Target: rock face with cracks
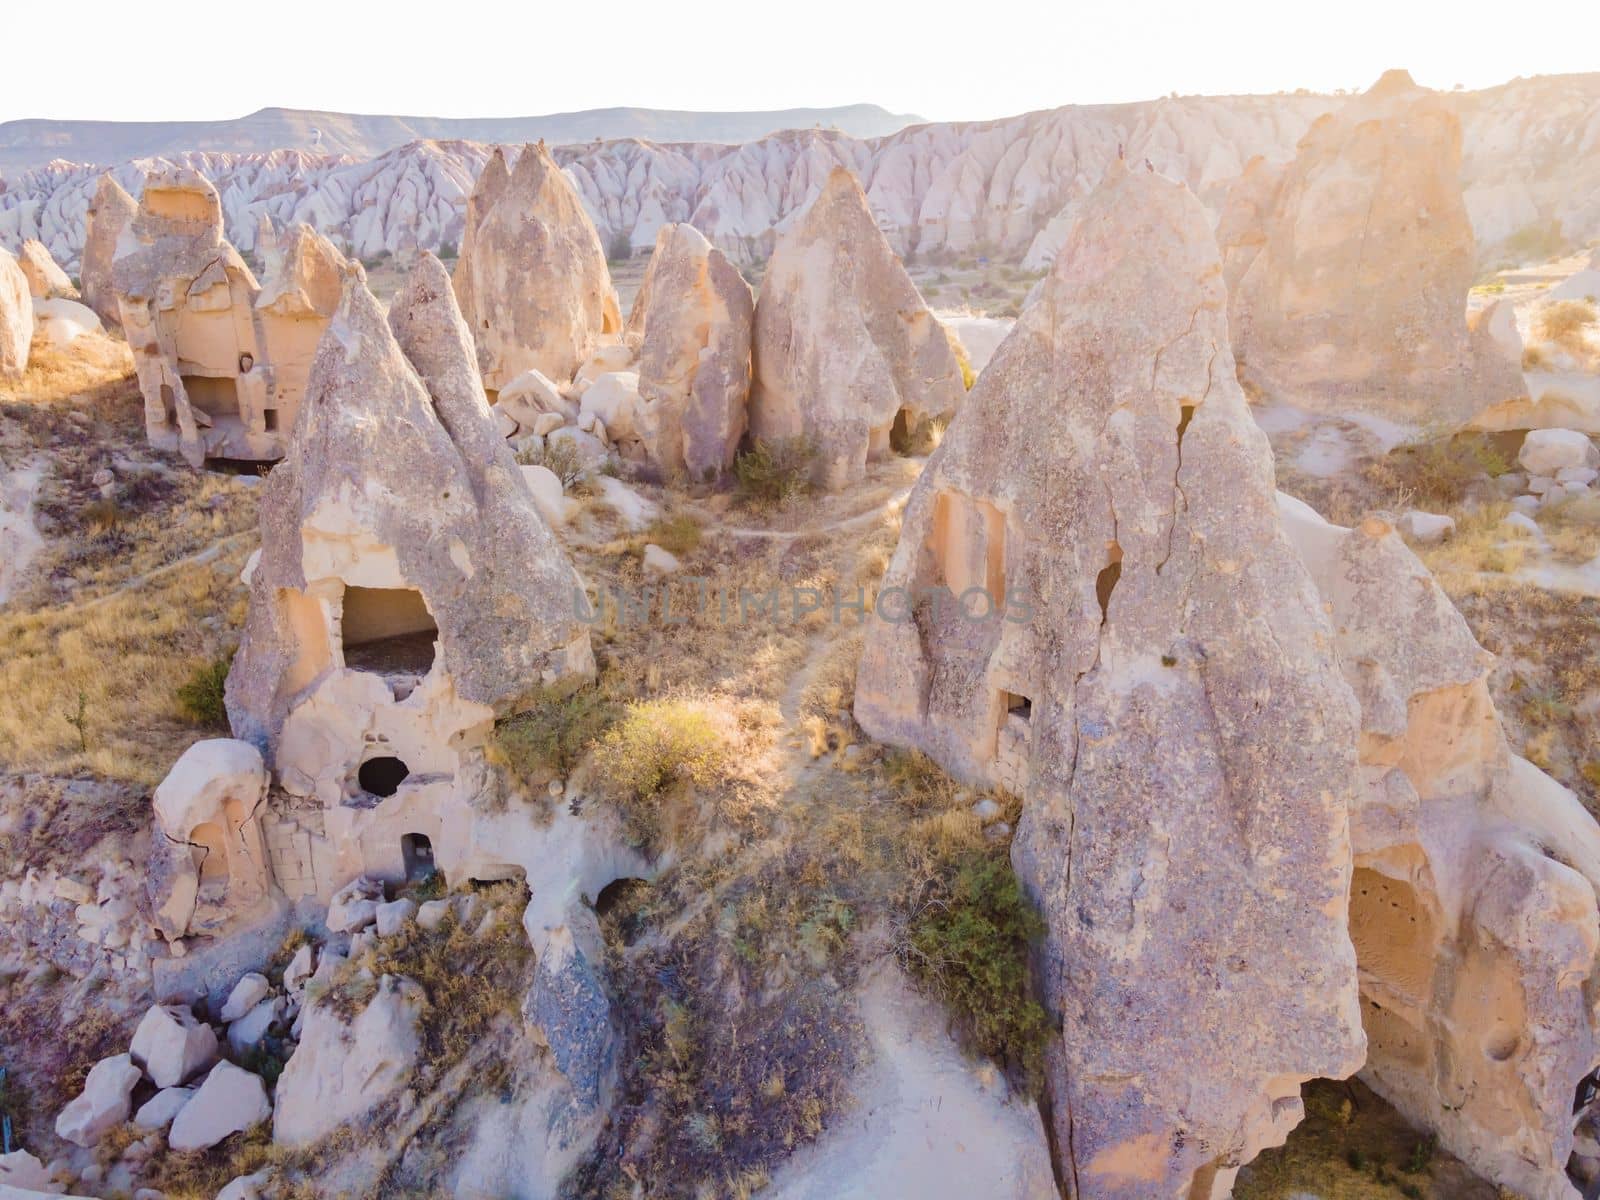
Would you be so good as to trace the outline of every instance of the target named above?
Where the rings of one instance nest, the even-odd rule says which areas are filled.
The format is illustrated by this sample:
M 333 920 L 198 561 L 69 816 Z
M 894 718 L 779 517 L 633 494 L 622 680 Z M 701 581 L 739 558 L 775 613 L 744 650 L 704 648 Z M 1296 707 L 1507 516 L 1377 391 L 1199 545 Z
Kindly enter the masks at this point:
M 754 306 L 752 291 L 736 267 L 689 224 L 663 226 L 629 319 L 629 333 L 640 338 L 638 369 L 642 440 L 651 459 L 669 471 L 700 480 L 729 470 L 746 427 L 751 375 L 751 335 Z
M 113 279 L 113 267 L 118 240 L 138 211 L 138 205 L 109 172 L 101 176 L 86 211 L 84 241 L 80 269 L 82 300 L 107 324 L 118 324 L 120 316 Z
M 30 292 L 37 301 L 56 298 L 76 299 L 79 293 L 67 275 L 53 259 L 47 247 L 37 240 L 31 239 L 24 242 L 18 255 L 18 263 L 28 281 Z
M 1583 1082 L 1600 1066 L 1600 1045 L 1590 991 L 1600 969 L 1600 829 L 1571 792 L 1510 752 L 1488 689 L 1489 660 L 1448 598 L 1388 522 L 1371 517 L 1352 530 L 1330 525 L 1299 501 L 1280 496 L 1286 526 L 1332 615 L 1341 666 L 1361 705 L 1360 788 L 1351 816 L 1355 863 L 1349 919 L 1359 965 L 1368 1054 L 1362 1076 L 1413 1123 L 1436 1132 L 1442 1144 L 1482 1176 L 1535 1200 L 1574 1200 L 1566 1169 L 1574 1148 L 1575 1101 L 1588 1108 Z
M 755 311 L 750 433 L 768 442 L 807 437 L 817 452 L 818 483 L 835 489 L 862 477 L 867 462 L 888 453 L 897 424 L 908 433 L 926 419 L 953 414 L 965 394 L 960 367 L 944 329 L 928 309 L 875 219 L 855 177 L 843 167 L 834 169 L 811 208 L 782 236 L 768 265 Z
M 371 868 L 382 877 L 400 874 L 403 835 L 443 849 L 440 811 L 469 747 L 482 744 L 494 718 L 534 691 L 594 673 L 588 634 L 573 603 L 581 581 L 534 503 L 511 452 L 496 431 L 445 271 L 426 255 L 392 305 L 388 322 L 355 267 L 345 277 L 338 311 L 317 351 L 290 453 L 263 485 L 261 558 L 252 575 L 250 611 L 225 692 L 234 731 L 263 748 L 279 783 L 289 794 L 320 800 L 340 857 L 337 883 Z
M 1364 95 L 1314 123 L 1299 144 L 1297 158 L 1279 173 L 1264 165 L 1242 176 L 1218 230 L 1228 252 L 1234 340 L 1243 379 L 1271 395 L 1314 403 L 1350 402 L 1411 419 L 1464 423 L 1480 410 L 1521 394 L 1520 373 L 1469 339 L 1464 307 L 1475 270 L 1476 247 L 1461 184 L 1462 136 L 1460 119 L 1443 97 L 1416 86 L 1404 71 L 1390 71 Z M 1253 236 L 1236 227 L 1242 211 L 1263 212 L 1265 224 Z
M 470 198 L 454 284 L 461 311 L 475 339 L 485 387 L 493 394 L 531 367 L 559 383 L 568 381 L 591 352 L 599 335 L 621 331 L 620 311 L 598 235 L 577 194 L 542 142 L 524 148 L 513 169 L 508 169 L 502 150 L 494 151 Z
M 1301 1117 L 1300 1082 L 1354 1072 L 1363 1057 L 1354 956 L 1343 918 L 1350 871 L 1347 811 L 1355 780 L 1356 711 L 1310 579 L 1281 528 L 1274 500 L 1271 453 L 1234 379 L 1220 261 L 1203 209 L 1183 185 L 1118 166 L 1088 202 L 1049 279 L 983 374 L 912 494 L 858 672 L 855 715 L 875 738 L 922 749 L 960 776 L 1007 785 L 1025 802 L 1012 858 L 1049 925 L 1041 960 L 1045 996 L 1064 1033 L 1049 1079 L 1059 1168 L 1080 1198 L 1223 1197 L 1240 1165 L 1285 1136 Z

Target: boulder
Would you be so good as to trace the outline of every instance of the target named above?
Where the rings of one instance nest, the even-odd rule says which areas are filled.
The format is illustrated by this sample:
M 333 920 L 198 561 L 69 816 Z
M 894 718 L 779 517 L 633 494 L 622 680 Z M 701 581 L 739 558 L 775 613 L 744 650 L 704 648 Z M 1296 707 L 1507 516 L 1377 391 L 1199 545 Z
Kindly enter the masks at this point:
M 72 300 L 78 298 L 79 292 L 65 272 L 56 263 L 45 245 L 36 239 L 27 239 L 22 245 L 17 257 L 18 264 L 27 280 L 30 293 L 35 300 L 59 298 Z
M 416 916 L 417 904 L 407 897 L 377 906 L 375 917 L 376 933 L 381 937 L 391 937 L 402 931 L 406 924 Z
M 442 926 L 451 910 L 450 900 L 445 899 L 426 901 L 419 907 L 416 918 L 419 928 L 429 932 L 435 931 Z
M 80 276 L 83 301 L 107 324 L 119 324 L 120 320 L 112 274 L 118 239 L 138 211 L 138 204 L 118 183 L 110 172 L 101 175 L 86 212 L 84 245 L 80 260 Z
M 1454 518 L 1446 515 L 1426 513 L 1417 509 L 1405 513 L 1398 519 L 1397 526 L 1404 535 L 1413 541 L 1422 544 L 1432 544 L 1441 542 L 1454 535 L 1457 526 Z
M 241 977 L 231 990 L 219 1014 L 219 1019 L 225 1023 L 236 1021 L 252 1010 L 269 995 L 271 988 L 266 976 L 252 971 Z
M 363 929 L 375 922 L 378 905 L 384 902 L 383 885 L 378 880 L 363 876 L 353 880 L 334 894 L 330 901 L 326 922 L 328 929 L 336 933 L 350 932 Z
M 1404 71 L 1389 71 L 1364 95 L 1319 118 L 1305 135 L 1272 198 L 1263 240 L 1233 292 L 1231 325 L 1242 378 L 1263 393 L 1308 405 L 1366 405 L 1395 417 L 1463 424 L 1484 408 L 1522 394 L 1520 372 L 1494 371 L 1480 377 L 1464 314 L 1476 263 L 1476 245 L 1461 186 L 1461 123 L 1447 97 L 1419 88 Z
M 278 1080 L 274 1140 L 291 1147 L 313 1143 L 341 1125 L 356 1120 L 404 1085 L 410 1076 L 421 1047 L 418 1023 L 425 998 L 422 988 L 412 980 L 385 974 L 368 1006 L 349 1024 L 327 1003 L 312 1003 L 306 1009 L 299 1042 Z
M 61 1188 L 53 1174 L 35 1155 L 23 1150 L 0 1154 L 0 1187 L 11 1189 L 14 1194 L 5 1200 L 24 1200 L 27 1193 L 57 1194 Z
M 508 170 L 502 149 L 495 149 L 469 200 L 454 285 L 462 314 L 475 339 L 485 387 L 497 393 L 531 367 L 552 380 L 569 381 L 601 335 L 620 331 L 620 313 L 599 237 L 575 190 L 542 142 L 524 147 L 514 168 Z
M 36 299 L 34 303 L 34 334 L 53 348 L 64 349 L 86 334 L 103 332 L 103 327 L 98 316 L 88 307 L 73 300 L 61 298 Z
M 198 1019 L 186 1004 L 154 1005 L 141 1020 L 135 1031 L 130 1050 L 133 1061 L 142 1068 L 159 1089 L 172 1089 L 192 1078 L 215 1062 L 218 1055 L 218 1038 L 210 1025 Z
M 633 347 L 626 341 L 607 341 L 598 345 L 579 367 L 574 376 L 571 390 L 580 396 L 603 375 L 628 370 L 635 366 L 636 355 Z
M 314 946 L 309 942 L 300 946 L 283 973 L 283 984 L 286 992 L 292 997 L 298 998 L 303 991 L 306 981 L 313 975 L 316 957 Z
M 1150 172 L 1114 165 L 1084 206 L 1052 271 L 970 393 L 912 491 L 859 660 L 854 715 L 874 739 L 921 750 L 971 785 L 999 785 L 1023 799 L 1011 860 L 1048 926 L 1038 957 L 1046 1008 L 1059 1015 L 1062 1038 L 1047 1073 L 1058 1177 L 1073 1179 L 1079 1200 L 1225 1195 L 1238 1168 L 1300 1121 L 1303 1080 L 1350 1075 L 1363 1057 L 1356 965 L 1344 917 L 1351 867 L 1345 815 L 1356 786 L 1356 714 L 1312 580 L 1282 530 L 1273 490 L 1274 458 L 1235 378 L 1219 252 L 1204 209 L 1186 187 Z
M 603 425 L 606 437 L 617 443 L 638 440 L 640 432 L 640 411 L 639 374 L 629 371 L 617 371 L 600 375 L 582 394 L 579 417 L 579 428 L 586 426 L 585 418 L 593 417 Z
M 284 1000 L 281 996 L 262 1000 L 246 1013 L 230 1023 L 227 1032 L 227 1042 L 236 1056 L 241 1056 L 259 1047 L 266 1038 L 273 1024 L 283 1014 Z
M 33 302 L 26 278 L 14 257 L 0 246 L 0 380 L 21 377 L 26 370 L 34 331 Z
M 131 1094 L 143 1075 L 128 1053 L 102 1059 L 88 1073 L 82 1092 L 62 1109 L 55 1123 L 55 1131 L 58 1136 L 81 1147 L 93 1147 L 109 1131 L 127 1122 L 131 1111 Z
M 639 338 L 638 393 L 641 404 L 640 431 L 650 460 L 672 473 L 698 480 L 719 476 L 730 469 L 747 424 L 751 373 L 750 344 L 755 302 L 750 288 L 738 269 L 693 226 L 681 223 L 663 226 L 629 318 L 628 335 Z
M 552 382 L 539 370 L 530 368 L 515 377 L 502 388 L 494 400 L 495 407 L 504 412 L 516 422 L 521 432 L 543 434 L 571 420 L 576 412 L 574 405 L 564 397 Z M 547 424 L 550 418 L 556 418 L 554 426 Z
M 568 516 L 569 501 L 565 497 L 561 481 L 551 470 L 541 465 L 526 465 L 521 468 L 521 472 L 541 516 L 553 527 L 565 526 Z
M 658 545 L 651 543 L 644 547 L 642 564 L 646 572 L 657 574 L 674 574 L 680 569 L 681 565 L 677 557 Z
M 153 1130 L 167 1128 L 192 1097 L 195 1089 L 188 1087 L 165 1087 L 139 1107 L 133 1118 L 134 1124 L 142 1129 Z
M 1528 432 L 1519 453 L 1519 465 L 1533 476 L 1552 477 L 1562 470 L 1581 468 L 1593 469 L 1600 464 L 1600 454 L 1587 434 L 1567 429 L 1536 429 Z
M 272 1105 L 261 1077 L 223 1060 L 215 1066 L 174 1119 L 166 1141 L 171 1150 L 182 1152 L 210 1148 L 234 1133 L 246 1131 L 272 1117 Z
M 817 483 L 835 489 L 862 478 L 868 461 L 888 454 L 897 425 L 908 434 L 927 419 L 954 414 L 965 393 L 960 367 L 943 328 L 929 310 L 876 222 L 854 174 L 836 167 L 812 206 L 782 235 L 767 266 L 755 312 L 752 345 L 754 375 L 749 412 L 751 436 L 770 442 L 806 437 L 817 453 Z

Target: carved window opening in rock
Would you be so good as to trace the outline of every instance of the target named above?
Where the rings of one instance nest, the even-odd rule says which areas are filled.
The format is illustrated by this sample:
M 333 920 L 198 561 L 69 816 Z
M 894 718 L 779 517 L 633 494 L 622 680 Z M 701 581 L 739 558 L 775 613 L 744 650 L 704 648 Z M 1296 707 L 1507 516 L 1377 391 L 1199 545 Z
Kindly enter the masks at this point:
M 357 781 L 361 788 L 371 795 L 381 798 L 387 798 L 395 795 L 410 773 L 406 764 L 399 758 L 392 756 L 377 756 L 363 762 L 358 771 Z
M 1096 581 L 1096 595 L 1102 615 L 1102 623 L 1108 620 L 1110 603 L 1115 588 L 1120 579 L 1122 559 L 1123 555 L 1119 544 L 1113 542 L 1108 545 L 1108 563 L 1098 574 Z
M 193 376 L 180 376 L 191 407 L 213 418 L 239 416 L 240 406 L 236 381 L 231 377 Z
M 175 393 L 171 385 L 165 382 L 160 385 L 160 394 L 163 406 L 164 419 L 170 424 L 174 421 L 175 401 Z
M 189 836 L 194 863 L 202 884 L 226 883 L 229 873 L 225 832 L 221 824 L 215 821 L 208 821 L 196 826 Z
M 341 630 L 345 664 L 351 669 L 383 674 L 427 674 L 434 664 L 437 628 L 419 590 L 406 588 L 368 588 L 351 586 L 344 590 Z
M 955 492 L 943 492 L 936 497 L 934 515 L 926 543 L 937 569 L 936 583 L 942 584 L 959 600 L 975 588 L 987 595 L 989 602 L 985 607 L 972 596 L 961 605 L 967 614 L 979 617 L 999 612 L 1005 606 L 1005 515 L 992 504 Z
M 401 840 L 402 861 L 405 876 L 408 881 L 419 881 L 429 879 L 435 872 L 434 854 L 430 837 L 420 833 L 411 833 L 403 836 Z
M 264 429 L 268 432 L 276 432 L 279 428 L 279 413 L 277 409 L 273 408 L 265 408 L 263 412 Z
M 1021 718 L 1025 722 L 1031 722 L 1032 710 L 1032 702 L 1029 697 L 1011 692 L 1002 693 L 1007 718 L 1014 716 Z

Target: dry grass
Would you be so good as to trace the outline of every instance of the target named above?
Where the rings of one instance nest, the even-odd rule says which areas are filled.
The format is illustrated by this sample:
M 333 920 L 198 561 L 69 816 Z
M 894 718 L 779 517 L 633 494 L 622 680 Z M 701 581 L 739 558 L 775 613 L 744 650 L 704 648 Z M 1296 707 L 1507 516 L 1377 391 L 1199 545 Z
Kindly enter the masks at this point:
M 1600 321 L 1595 302 L 1588 299 L 1570 299 L 1548 302 L 1541 307 L 1537 323 L 1537 335 L 1544 342 L 1559 346 L 1582 365 L 1595 357 L 1595 349 L 1588 340 L 1589 333 Z
M 86 770 L 102 778 L 156 784 L 197 732 L 181 714 L 177 693 L 198 669 L 213 662 L 235 643 L 244 615 L 244 590 L 237 577 L 247 553 L 240 547 L 208 564 L 183 566 L 138 587 L 97 600 L 70 602 L 39 610 L 0 609 L 0 688 L 7 700 L 0 708 L 0 760 L 8 769 L 68 773 Z
M 1461 1164 L 1407 1124 L 1394 1109 L 1359 1082 L 1317 1080 L 1302 1088 L 1307 1115 L 1282 1148 L 1268 1149 L 1242 1170 L 1233 1193 L 1236 1200 L 1284 1200 L 1307 1193 L 1325 1200 L 1498 1200 L 1496 1188 L 1472 1176 Z

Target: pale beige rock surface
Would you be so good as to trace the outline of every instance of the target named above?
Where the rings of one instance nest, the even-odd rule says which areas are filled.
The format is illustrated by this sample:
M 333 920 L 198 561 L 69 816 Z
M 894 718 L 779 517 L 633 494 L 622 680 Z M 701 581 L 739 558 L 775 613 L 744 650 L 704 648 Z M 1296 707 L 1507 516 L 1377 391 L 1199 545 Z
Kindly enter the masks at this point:
M 1356 705 L 1332 655 L 1331 633 L 1310 579 L 1278 523 L 1271 452 L 1233 376 L 1221 262 L 1203 210 L 1186 188 L 1148 172 L 1115 168 L 1084 209 L 1040 295 L 989 364 L 912 493 L 858 670 L 855 715 L 874 738 L 924 750 L 961 777 L 1003 785 L 1024 798 L 1013 860 L 1049 924 L 1041 959 L 1046 1000 L 1062 1019 L 1063 1047 L 1049 1074 L 1058 1170 L 1084 1199 L 1224 1196 L 1239 1165 L 1282 1139 L 1301 1117 L 1300 1082 L 1354 1072 L 1363 1057 L 1354 955 L 1344 923 L 1350 867 L 1347 814 L 1355 783 Z M 938 587 L 967 598 L 971 619 L 931 597 Z M 1003 617 L 984 620 L 984 595 L 1006 597 Z
M 217 1059 L 218 1041 L 212 1028 L 194 1016 L 187 1004 L 154 1005 L 141 1020 L 135 1031 L 130 1048 L 132 1060 L 141 1067 L 159 1089 L 173 1089 L 186 1082 L 212 1064 Z
M 0 379 L 18 378 L 26 371 L 34 329 L 33 302 L 26 277 L 14 257 L 0 247 Z
M 570 380 L 601 334 L 620 331 L 620 313 L 599 237 L 577 194 L 542 142 L 524 147 L 514 167 L 508 170 L 501 150 L 495 150 L 471 197 L 454 283 L 462 313 L 474 337 L 485 387 L 493 394 L 531 367 L 558 382 Z
M 312 1003 L 306 1011 L 300 1041 L 279 1079 L 274 1114 L 274 1141 L 292 1146 L 306 1145 L 368 1112 L 408 1080 L 421 1047 L 418 1023 L 426 999 L 421 987 L 411 979 L 386 975 L 379 980 L 375 995 L 348 1026 L 331 1003 Z
M 1466 297 L 1475 272 L 1476 246 L 1461 188 L 1461 121 L 1443 96 L 1417 87 L 1404 71 L 1389 71 L 1365 94 L 1312 124 L 1268 205 L 1272 173 L 1265 167 L 1241 180 L 1237 206 L 1218 231 L 1239 274 L 1231 305 L 1233 336 L 1242 378 L 1271 397 L 1321 405 L 1348 403 L 1405 419 L 1463 424 L 1483 408 L 1515 398 L 1523 392 L 1519 373 L 1498 357 L 1479 363 L 1465 321 Z M 1236 231 L 1234 218 L 1253 205 L 1267 212 L 1258 247 Z
M 54 260 L 46 246 L 36 239 L 29 239 L 23 243 L 17 256 L 18 264 L 27 280 L 30 293 L 36 300 L 54 298 L 75 299 L 80 295 L 68 276 Z
M 168 1132 L 167 1143 L 170 1149 L 181 1152 L 204 1149 L 215 1145 L 234 1133 L 243 1132 L 268 1120 L 272 1115 L 272 1105 L 261 1077 L 223 1060 L 212 1068 L 190 1099 L 178 1113 Z
M 959 365 L 943 329 L 927 307 L 875 220 L 855 176 L 842 167 L 833 170 L 813 205 L 782 235 L 765 272 L 755 312 L 752 351 L 754 376 L 749 411 L 750 434 L 770 442 L 806 436 L 816 448 L 818 483 L 835 489 L 862 477 L 868 460 L 888 454 L 897 423 L 909 433 L 928 418 L 954 413 L 965 394 Z
M 755 302 L 750 287 L 736 267 L 689 224 L 663 226 L 629 318 L 628 332 L 639 337 L 638 379 L 642 410 L 641 433 L 650 459 L 668 471 L 698 480 L 720 475 L 730 468 L 747 425 L 751 370 L 750 343 Z
M 132 1093 L 142 1074 L 127 1053 L 100 1060 L 89 1069 L 81 1094 L 62 1109 L 55 1123 L 56 1135 L 81 1147 L 93 1147 L 108 1132 L 129 1120 Z
M 111 324 L 119 323 L 120 317 L 112 275 L 117 243 L 123 231 L 138 211 L 138 204 L 121 186 L 111 173 L 102 174 L 86 210 L 84 240 L 79 271 L 83 301 L 104 321 Z
M 1509 751 L 1488 688 L 1489 659 L 1441 588 L 1385 521 L 1371 517 L 1352 530 L 1331 525 L 1298 500 L 1279 496 L 1286 527 L 1331 612 L 1342 669 L 1361 704 L 1361 788 L 1351 814 L 1355 867 L 1348 919 L 1357 954 L 1369 1048 L 1363 1078 L 1481 1176 L 1534 1200 L 1573 1200 L 1565 1169 L 1573 1148 L 1573 1105 L 1579 1082 L 1600 1064 L 1600 1041 L 1588 988 L 1600 969 L 1600 829 L 1572 793 Z

